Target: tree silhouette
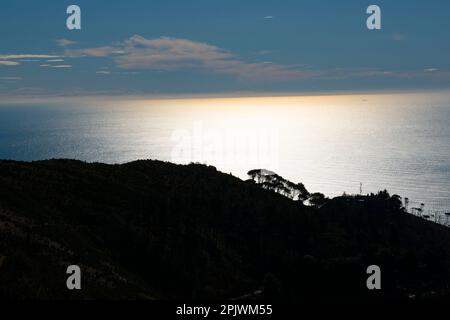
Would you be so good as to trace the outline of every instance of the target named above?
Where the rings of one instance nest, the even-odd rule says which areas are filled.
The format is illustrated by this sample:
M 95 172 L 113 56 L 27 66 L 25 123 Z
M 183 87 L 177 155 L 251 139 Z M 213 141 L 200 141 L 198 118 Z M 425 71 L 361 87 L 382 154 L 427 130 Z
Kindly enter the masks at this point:
M 247 173 L 250 179 L 265 189 L 270 190 L 283 195 L 291 199 L 296 200 L 303 202 L 309 198 L 310 194 L 305 187 L 303 183 L 294 183 L 284 178 L 277 174 L 265 169 L 253 169 Z

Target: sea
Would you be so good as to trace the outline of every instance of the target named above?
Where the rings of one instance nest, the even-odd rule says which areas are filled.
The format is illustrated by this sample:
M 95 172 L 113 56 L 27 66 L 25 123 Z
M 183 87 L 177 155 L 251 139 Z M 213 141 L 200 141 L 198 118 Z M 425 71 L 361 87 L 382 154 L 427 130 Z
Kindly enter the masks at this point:
M 346 194 L 365 194 L 386 189 L 391 193 L 409 199 L 410 207 L 418 207 L 423 203 L 426 212 L 450 212 L 450 94 L 446 93 L 407 93 L 351 94 L 308 96 L 178 97 L 153 98 L 143 97 L 82 97 L 0 101 L 0 159 L 31 161 L 55 158 L 72 158 L 90 162 L 123 163 L 140 159 L 154 159 L 184 164 L 194 162 L 215 166 L 218 170 L 246 180 L 249 169 L 262 168 L 272 171 L 294 182 L 302 182 L 310 192 L 321 192 L 330 197 Z

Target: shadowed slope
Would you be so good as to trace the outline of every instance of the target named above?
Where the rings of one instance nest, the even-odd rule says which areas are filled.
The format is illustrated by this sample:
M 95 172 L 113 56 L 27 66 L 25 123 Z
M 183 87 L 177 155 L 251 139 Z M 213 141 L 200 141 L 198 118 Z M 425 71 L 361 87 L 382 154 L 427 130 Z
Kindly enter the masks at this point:
M 347 297 L 360 298 L 421 296 L 427 297 L 448 295 L 450 274 L 450 233 L 448 229 L 403 213 L 386 193 L 360 198 L 335 198 L 320 209 L 306 207 L 297 202 L 202 165 L 181 166 L 157 161 L 138 161 L 121 165 L 90 164 L 71 160 L 51 160 L 31 163 L 0 161 L 0 295 L 16 298 L 202 298 L 234 298 L 263 288 L 262 296 L 284 298 Z M 83 290 L 74 292 L 65 289 L 66 267 L 71 264 L 79 264 L 83 272 Z M 383 270 L 383 291 L 374 293 L 366 289 L 366 267 L 377 263 Z

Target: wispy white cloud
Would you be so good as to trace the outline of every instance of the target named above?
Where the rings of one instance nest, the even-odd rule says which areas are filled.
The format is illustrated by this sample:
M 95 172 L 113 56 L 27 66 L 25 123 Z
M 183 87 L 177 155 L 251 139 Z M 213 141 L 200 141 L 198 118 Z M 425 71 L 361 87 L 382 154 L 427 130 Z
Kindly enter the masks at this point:
M 0 66 L 13 66 L 20 65 L 20 63 L 15 61 L 0 61 Z
M 103 62 L 112 61 L 115 67 L 111 69 L 98 67 L 92 71 L 99 75 L 118 75 L 135 74 L 141 71 L 173 72 L 183 70 L 193 70 L 225 75 L 249 82 L 283 81 L 316 79 L 333 80 L 347 78 L 366 78 L 377 77 L 407 79 L 421 78 L 432 79 L 445 79 L 450 78 L 450 72 L 431 67 L 412 70 L 386 70 L 378 68 L 314 69 L 311 65 L 299 64 L 280 64 L 266 57 L 263 61 L 263 56 L 272 52 L 266 50 L 257 52 L 258 57 L 252 54 L 253 58 L 245 59 L 233 52 L 208 43 L 186 39 L 165 37 L 155 38 L 145 38 L 139 35 L 135 35 L 125 40 L 110 45 L 90 48 L 64 48 L 62 54 L 55 55 L 47 54 L 6 54 L 0 55 L 0 66 L 14 66 L 27 59 L 46 60 L 40 66 L 44 68 L 67 69 L 72 68 L 71 59 L 87 57 L 97 58 Z
M 66 39 L 57 39 L 56 42 L 58 46 L 63 47 L 71 46 L 72 45 L 77 44 L 77 42 L 75 41 L 70 40 Z
M 67 65 L 69 64 L 63 65 L 55 65 L 47 64 L 43 64 L 41 65 L 40 66 L 40 67 L 55 68 L 72 68 L 72 65 Z
M 272 61 L 254 62 L 246 61 L 236 54 L 230 51 L 207 43 L 177 38 L 164 37 L 147 39 L 139 35 L 134 35 L 128 39 L 110 46 L 65 50 L 65 57 L 87 57 L 110 58 L 115 62 L 117 68 L 129 70 L 149 70 L 169 72 L 183 70 L 197 70 L 232 76 L 242 80 L 254 82 L 299 80 L 306 79 L 325 79 L 364 78 L 378 77 L 408 79 L 428 77 L 443 78 L 448 77 L 448 72 L 441 71 L 435 68 L 405 71 L 391 70 L 385 70 L 377 68 L 339 69 L 314 70 L 310 65 L 293 64 L 279 64 Z M 119 72 L 101 72 L 97 74 L 119 74 Z M 263 51 L 263 55 L 271 52 Z
M 95 72 L 95 73 L 101 75 L 134 75 L 139 73 L 140 72 L 130 71 L 115 71 L 104 70 L 100 70 Z
M 53 65 L 50 67 L 55 68 L 72 68 L 72 65 L 65 64 L 67 65 Z
M 64 60 L 60 58 L 61 57 L 57 55 L 39 54 L 1 54 L 0 57 L 0 66 L 16 66 L 21 64 L 21 62 L 36 62 L 41 60 L 42 59 L 48 59 L 47 62 L 63 62 Z
M 0 60 L 6 60 L 25 59 L 48 59 L 59 58 L 61 57 L 56 55 L 38 54 L 2 54 L 4 55 L 0 55 Z
M 69 57 L 112 57 L 118 67 L 122 69 L 143 70 L 173 71 L 187 69 L 197 69 L 222 74 L 234 76 L 244 80 L 257 81 L 286 80 L 296 78 L 306 78 L 314 76 L 314 72 L 304 70 L 294 65 L 284 65 L 273 63 L 269 64 L 261 62 L 245 62 L 235 54 L 229 51 L 210 44 L 185 39 L 164 37 L 149 39 L 135 35 L 125 41 L 114 46 L 108 46 L 92 48 L 66 50 L 65 55 Z
M 109 46 L 105 46 L 103 47 L 90 48 L 80 49 L 69 49 L 65 51 L 65 56 L 68 57 L 72 58 L 87 57 L 107 57 L 116 54 L 120 54 L 120 50 L 117 48 Z

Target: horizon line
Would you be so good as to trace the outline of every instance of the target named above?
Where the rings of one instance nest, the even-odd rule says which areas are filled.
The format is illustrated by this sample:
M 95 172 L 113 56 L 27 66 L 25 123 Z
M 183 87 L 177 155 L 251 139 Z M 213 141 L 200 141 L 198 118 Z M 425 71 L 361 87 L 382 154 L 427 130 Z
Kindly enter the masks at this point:
M 450 88 L 444 88 L 440 89 L 423 89 L 419 90 L 415 89 L 385 90 L 350 90 L 308 91 L 298 92 L 294 91 L 278 92 L 266 92 L 244 91 L 201 93 L 184 93 L 162 94 L 140 94 L 88 93 L 83 95 L 79 94 L 57 95 L 2 96 L 0 105 L 7 103 L 46 102 L 59 101 L 63 99 L 74 100 L 89 100 L 106 99 L 119 101 L 128 100 L 135 101 L 150 100 L 196 100 L 219 99 L 260 98 L 319 97 L 348 96 L 359 96 L 366 95 L 371 96 L 380 95 L 403 95 L 408 94 L 412 95 L 421 94 L 450 94 Z

